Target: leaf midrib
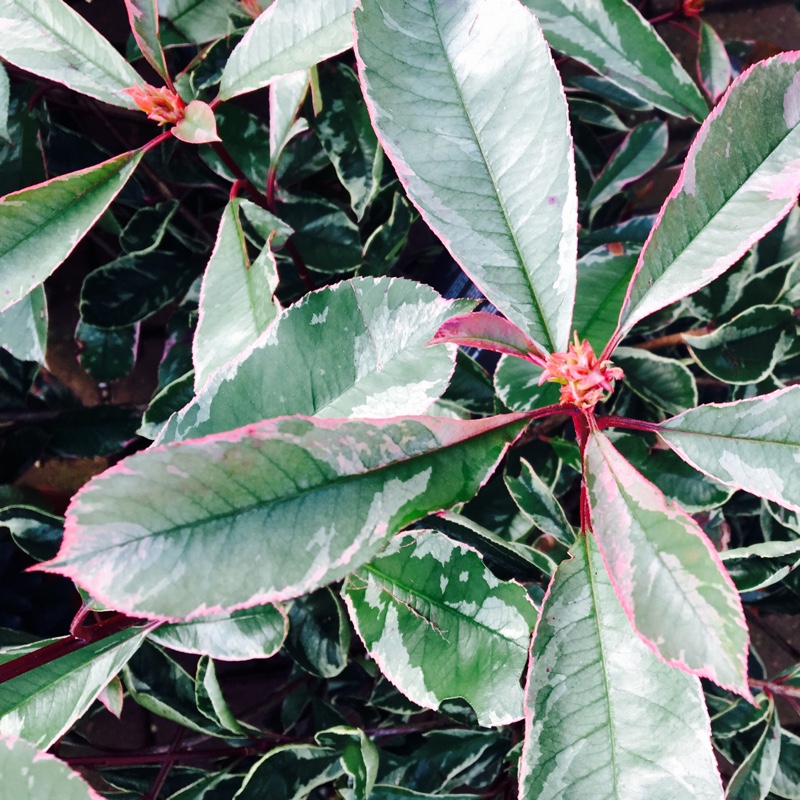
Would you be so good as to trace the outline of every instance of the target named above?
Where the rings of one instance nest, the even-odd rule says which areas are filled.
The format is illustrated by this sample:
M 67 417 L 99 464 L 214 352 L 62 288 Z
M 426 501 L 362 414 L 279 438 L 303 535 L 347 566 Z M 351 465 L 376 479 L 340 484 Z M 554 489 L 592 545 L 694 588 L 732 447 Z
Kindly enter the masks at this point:
M 479 437 L 496 433 L 523 420 L 517 419 L 489 429 L 482 430 L 444 446 L 440 446 L 408 456 L 401 461 L 392 461 L 362 472 L 337 476 L 327 483 L 305 488 L 290 496 L 273 500 L 261 499 L 253 504 L 239 507 L 222 513 L 205 516 L 200 519 L 155 531 L 149 531 L 143 536 L 133 537 L 122 542 L 95 549 L 88 553 L 79 553 L 77 560 L 81 561 L 100 553 L 125 547 L 150 538 L 173 535 L 176 531 L 191 530 L 196 527 L 245 514 L 268 505 L 276 506 L 295 501 L 314 492 L 326 491 L 337 485 L 346 484 L 356 480 L 369 478 L 382 471 L 404 465 L 417 459 L 428 457 L 442 453 L 453 447 L 459 447 Z M 291 442 L 275 436 L 269 441 L 279 441 L 297 446 L 308 451 L 302 444 Z M 76 562 L 76 557 L 69 557 L 64 565 Z M 192 474 L 192 480 L 199 482 L 198 474 Z M 58 558 L 53 563 L 55 567 L 59 567 Z M 433 437 L 437 435 L 429 429 Z M 137 477 L 143 477 L 140 472 Z M 95 527 L 91 522 L 90 526 Z
M 29 14 L 32 19 L 39 24 L 72 53 L 79 56 L 83 60 L 88 61 L 100 69 L 101 73 L 107 77 L 112 79 L 116 83 L 120 77 L 112 72 L 107 71 L 103 63 L 92 58 L 86 54 L 77 50 L 74 44 L 68 39 L 63 36 L 56 30 L 50 27 L 45 20 L 36 14 L 34 10 L 23 8 L 22 10 L 25 14 Z M 107 40 L 95 29 L 90 25 L 88 27 L 97 35 L 104 44 L 109 44 L 109 48 L 116 53 L 116 52 Z M 32 4 L 34 9 L 45 7 L 45 3 L 37 2 Z M 70 64 L 76 71 L 81 72 L 76 65 Z M 104 87 L 100 87 L 105 91 L 110 91 Z M 85 21 L 77 15 L 83 23 Z M 72 24 L 75 24 L 75 20 L 71 20 Z
M 362 569 L 372 573 L 380 578 L 389 586 L 398 587 L 412 597 L 418 597 L 429 604 L 449 613 L 487 632 L 493 637 L 499 638 L 527 653 L 527 645 L 522 646 L 515 640 L 502 635 L 495 629 L 484 624 L 442 601 L 435 599 L 430 595 L 397 579 L 378 569 L 373 562 L 365 565 Z M 387 592 L 393 601 L 400 605 L 407 607 L 387 590 L 385 586 L 381 585 L 380 589 Z M 434 621 L 415 609 L 414 613 L 419 615 L 425 622 L 432 626 Z M 509 607 L 509 603 L 504 603 L 505 607 Z
M 474 140 L 479 150 L 501 212 L 504 224 L 511 240 L 518 262 L 521 267 L 533 301 L 533 305 L 544 333 L 547 338 L 546 347 L 552 352 L 558 351 L 553 334 L 532 281 L 532 277 L 527 268 L 527 262 L 523 257 L 516 233 L 512 225 L 492 168 L 487 158 L 485 149 L 479 136 L 459 83 L 456 78 L 449 52 L 443 40 L 441 26 L 438 19 L 437 6 L 437 0 L 428 0 L 435 26 L 436 34 L 441 46 L 442 52 L 451 80 L 459 99 L 463 112 L 473 134 Z

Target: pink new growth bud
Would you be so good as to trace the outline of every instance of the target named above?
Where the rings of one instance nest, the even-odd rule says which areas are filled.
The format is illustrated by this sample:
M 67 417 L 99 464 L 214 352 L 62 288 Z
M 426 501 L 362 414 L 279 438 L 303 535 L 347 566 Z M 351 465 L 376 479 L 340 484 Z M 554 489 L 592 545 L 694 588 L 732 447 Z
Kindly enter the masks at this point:
M 538 380 L 539 386 L 546 381 L 562 384 L 560 404 L 574 404 L 581 408 L 591 409 L 609 393 L 613 390 L 613 381 L 624 378 L 624 373 L 620 368 L 612 366 L 612 362 L 608 360 L 598 361 L 590 344 L 587 340 L 580 342 L 575 331 L 574 342 L 569 345 L 567 352 L 548 355 L 542 374 Z
M 241 8 L 246 14 L 254 19 L 258 18 L 262 12 L 262 9 L 259 3 L 259 0 L 240 0 L 239 4 Z
M 153 120 L 162 125 L 169 124 L 176 124 L 184 118 L 185 104 L 177 93 L 166 87 L 155 87 L 149 84 L 142 86 L 135 86 L 122 90 L 131 97 L 139 108 L 147 114 L 149 119 Z
M 699 17 L 704 9 L 704 0 L 683 0 L 681 9 L 684 16 L 689 17 Z

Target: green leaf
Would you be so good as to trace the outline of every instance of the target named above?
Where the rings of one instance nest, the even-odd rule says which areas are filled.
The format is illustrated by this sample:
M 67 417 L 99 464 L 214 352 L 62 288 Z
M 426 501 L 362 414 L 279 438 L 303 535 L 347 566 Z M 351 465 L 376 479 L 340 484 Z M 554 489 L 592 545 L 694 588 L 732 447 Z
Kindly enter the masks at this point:
M 149 638 L 166 647 L 181 652 L 210 656 L 218 660 L 237 661 L 271 657 L 281 648 L 287 631 L 287 618 L 281 607 L 270 604 L 223 613 L 217 613 L 198 618 L 190 622 L 170 623 L 159 626 L 150 634 Z
M 234 796 L 234 800 L 305 800 L 314 789 L 328 783 L 344 773 L 337 750 L 307 745 L 289 745 L 273 749 L 251 767 L 240 789 Z
M 228 100 L 238 95 L 266 86 L 278 77 L 308 68 L 351 47 L 353 42 L 351 14 L 355 0 L 277 0 L 259 17 L 233 52 L 223 72 L 219 99 Z
M 767 797 L 777 769 L 781 745 L 781 724 L 775 709 L 774 699 L 770 696 L 762 699 L 762 705 L 766 705 L 768 710 L 766 722 L 752 750 L 730 779 L 726 793 L 727 800 L 761 800 Z
M 794 343 L 796 336 L 796 328 L 792 308 L 786 306 L 758 305 L 750 308 L 710 333 L 703 335 L 685 335 L 684 339 L 694 360 L 709 374 L 727 383 L 738 384 L 756 383 L 768 377 L 776 365 L 787 353 Z
M 577 227 L 574 165 L 564 93 L 546 43 L 534 17 L 515 0 L 467 0 L 455 4 L 446 0 L 364 0 L 355 15 L 360 76 L 372 120 L 382 145 L 409 196 L 426 221 L 489 300 L 530 337 L 550 351 L 565 350 L 571 334 L 571 310 L 574 292 Z
M 37 749 L 22 739 L 12 736 L 0 736 L 0 773 L 3 777 L 3 797 L 9 800 L 13 798 L 26 798 L 26 800 L 46 800 L 56 797 L 60 800 L 101 800 L 100 795 L 85 782 L 79 773 L 72 770 L 64 763 L 49 754 Z
M 19 360 L 44 363 L 47 339 L 47 307 L 44 287 L 40 285 L 36 287 L 27 295 L 0 314 L 0 346 Z
M 797 473 L 800 456 L 800 437 L 796 423 L 800 415 L 800 387 L 794 386 L 751 399 L 722 404 L 708 404 L 685 412 L 662 423 L 658 430 L 660 437 L 682 458 L 695 468 L 726 485 L 749 492 L 773 501 L 792 510 L 800 512 L 800 478 Z
M 203 655 L 197 665 L 195 680 L 195 702 L 197 709 L 213 723 L 224 729 L 240 735 L 245 734 L 245 730 L 232 713 L 223 695 L 216 676 L 216 671 L 213 660 L 208 655 Z
M 121 249 L 127 254 L 142 254 L 152 252 L 160 245 L 180 204 L 178 200 L 172 199 L 137 210 L 121 232 L 119 239 Z
M 65 85 L 75 91 L 123 108 L 136 108 L 135 103 L 122 91 L 141 82 L 140 76 L 111 45 L 75 11 L 62 0 L 0 0 L 0 56 L 21 69 Z
M 194 401 L 169 422 L 159 440 L 165 442 L 225 431 L 268 418 L 297 413 L 322 417 L 387 417 L 399 414 L 423 413 L 444 392 L 453 369 L 453 348 L 424 348 L 443 320 L 468 308 L 469 301 L 444 301 L 430 288 L 404 280 L 362 278 L 349 281 L 309 294 L 285 312 L 248 352 L 213 376 Z
M 340 759 L 343 769 L 352 780 L 354 800 L 366 800 L 371 797 L 377 774 L 379 763 L 379 751 L 363 730 L 344 726 L 338 726 L 316 733 L 314 739 L 321 745 L 341 751 Z
M 572 549 L 572 559 L 562 562 L 545 599 L 533 643 L 531 665 L 527 683 L 525 743 L 520 766 L 520 800 L 582 800 L 591 796 L 627 800 L 634 798 L 691 798 L 695 800 L 722 800 L 722 789 L 709 739 L 709 725 L 698 678 L 664 665 L 635 635 L 618 602 L 592 537 L 581 536 Z
M 676 502 L 687 512 L 692 513 L 709 510 L 722 505 L 730 499 L 734 490 L 723 485 L 694 469 L 671 450 L 652 450 L 639 460 L 626 455 L 638 470 L 661 490 L 669 501 Z
M 191 260 L 172 252 L 164 250 L 154 250 L 147 252 L 125 255 L 92 271 L 84 280 L 81 290 L 80 307 L 81 316 L 85 323 L 98 328 L 109 329 L 122 328 L 146 319 L 186 294 L 198 273 Z
M 196 687 L 194 679 L 159 647 L 147 642 L 128 660 L 123 670 L 124 683 L 134 701 L 151 712 L 197 732 L 214 736 L 230 736 L 230 732 L 209 718 L 198 709 L 196 701 Z
M 0 684 L 0 735 L 18 736 L 44 749 L 48 748 L 68 730 L 85 712 L 103 689 L 141 645 L 146 634 L 146 628 L 128 628 L 33 669 Z M 38 648 L 27 646 L 14 651 L 7 649 L 0 656 L 0 663 L 7 663 L 19 655 Z
M 494 314 L 483 312 L 473 312 L 468 314 L 453 317 L 443 323 L 429 344 L 431 345 L 450 342 L 466 347 L 475 347 L 525 358 L 536 356 L 542 364 L 546 354 L 514 324 Z
M 317 420 L 299 417 L 264 421 L 232 432 L 148 450 L 126 459 L 88 483 L 68 510 L 64 544 L 56 559 L 37 568 L 67 574 L 106 605 L 138 615 L 173 620 L 295 597 L 345 576 L 374 556 L 389 537 L 414 520 L 469 499 L 490 474 L 509 443 L 517 437 L 527 422 L 525 415 L 505 415 L 486 421 L 467 422 L 424 417 L 399 417 L 386 421 Z M 286 535 L 289 530 L 302 531 L 305 541 Z
M 15 543 L 21 549 L 35 560 L 42 561 L 54 558 L 60 546 L 63 534 L 63 518 L 48 513 L 32 506 L 10 505 L 0 510 L 0 528 L 7 528 Z
M 731 82 L 732 74 L 730 59 L 723 42 L 716 32 L 709 24 L 701 21 L 700 34 L 700 41 L 697 56 L 697 71 L 702 86 L 712 105 L 716 104 Z
M 295 231 L 285 222 L 264 209 L 247 200 L 240 200 L 240 207 L 249 223 L 260 237 L 266 242 L 272 237 L 272 245 L 276 248 L 282 247 L 286 241 Z
M 193 359 L 195 370 L 195 390 L 199 389 L 216 370 L 249 348 L 277 316 L 280 307 L 272 298 L 278 283 L 277 268 L 268 243 L 258 258 L 251 264 L 244 235 L 239 219 L 239 202 L 234 199 L 224 208 L 214 248 L 204 274 L 200 295 L 199 318 L 193 342 Z
M 620 348 L 615 349 L 613 360 L 615 365 L 623 369 L 625 376 L 625 385 L 641 397 L 669 414 L 675 414 L 696 405 L 698 401 L 697 387 L 694 377 L 689 369 L 676 359 L 663 357 L 639 348 Z
M 271 83 L 269 90 L 269 126 L 270 167 L 276 167 L 285 146 L 294 136 L 308 128 L 306 120 L 296 118 L 308 90 L 310 81 L 309 70 L 301 70 L 278 78 Z
M 169 74 L 159 36 L 158 0 L 124 0 L 132 33 L 142 54 L 155 71 L 171 85 Z
M 789 541 L 768 541 L 724 551 L 720 553 L 720 557 L 736 585 L 739 592 L 753 591 L 763 589 L 780 581 L 795 569 L 800 560 L 800 539 Z
M 166 17 L 177 30 L 190 41 L 200 43 L 227 35 L 233 28 L 232 15 L 242 15 L 238 0 L 159 0 L 159 11 L 162 16 Z
M 197 100 L 193 100 L 185 108 L 183 118 L 171 128 L 172 135 L 184 142 L 192 144 L 204 144 L 221 141 L 217 133 L 216 121 L 214 111 L 207 103 Z
M 660 491 L 632 467 L 599 431 L 589 437 L 585 452 L 586 474 L 593 531 L 621 604 L 636 631 L 653 651 L 667 663 L 706 678 L 749 699 L 746 667 L 748 635 L 739 596 L 710 542 L 694 520 L 678 507 L 668 505 Z
M 707 285 L 735 263 L 795 206 L 800 180 L 800 54 L 795 53 L 761 61 L 741 75 L 702 126 L 689 151 L 678 181 L 661 211 L 638 264 L 621 316 L 618 339 L 628 332 L 638 321 Z
M 75 338 L 80 350 L 79 360 L 83 369 L 99 382 L 109 382 L 120 379 L 130 373 L 134 365 L 138 341 L 138 324 L 112 330 L 105 330 L 80 322 L 76 331 Z
M 587 124 L 594 125 L 615 131 L 627 133 L 629 129 L 611 108 L 595 101 L 578 98 L 569 98 L 569 115 Z
M 579 259 L 576 295 L 573 324 L 582 339 L 587 339 L 596 353 L 601 353 L 615 331 L 619 314 L 638 255 L 629 248 L 621 255 L 612 253 L 608 247 L 602 245 Z
M 483 795 L 469 794 L 449 794 L 445 795 L 437 794 L 420 793 L 415 791 L 397 786 L 381 785 L 376 785 L 369 797 L 369 800 L 439 800 L 445 796 L 448 800 L 479 800 Z
M 341 673 L 347 665 L 351 638 L 351 632 L 344 608 L 334 592 L 328 586 L 294 601 L 288 614 L 289 632 L 286 643 L 286 651 L 301 668 L 313 675 L 324 678 L 332 678 Z
M 142 156 L 142 151 L 130 151 L 90 168 L 52 179 L 44 183 L 7 195 L 0 199 L 0 311 L 4 311 L 45 280 L 66 258 L 85 234 L 100 217 L 126 183 Z
M 513 578 L 526 582 L 538 578 L 540 574 L 551 575 L 555 570 L 556 564 L 548 555 L 525 544 L 509 541 L 478 524 L 467 517 L 451 512 L 443 512 L 425 520 L 424 524 L 447 535 L 451 539 L 477 550 L 487 567 L 499 577 L 505 580 Z
M 586 204 L 591 208 L 596 208 L 623 190 L 626 186 L 640 178 L 657 165 L 666 154 L 668 142 L 668 133 L 667 124 L 655 121 L 641 123 L 629 133 L 614 153 L 604 169 L 598 176 L 586 200 Z
M 362 254 L 362 263 L 357 274 L 366 275 L 387 275 L 397 261 L 407 242 L 412 222 L 416 219 L 416 213 L 401 191 L 394 192 L 390 217 L 372 232 L 363 245 Z
M 361 241 L 358 227 L 336 203 L 321 197 L 311 196 L 286 198 L 279 206 L 280 215 L 295 231 L 292 241 L 306 265 L 318 272 L 337 274 L 354 270 L 361 264 Z
M 265 186 L 269 169 L 268 130 L 265 121 L 249 111 L 237 105 L 223 104 L 214 109 L 218 135 L 222 138 L 223 147 L 255 186 Z M 199 153 L 204 162 L 220 176 L 231 182 L 237 179 L 230 166 L 223 161 L 217 151 L 210 146 L 206 145 L 200 147 Z
M 568 547 L 574 542 L 575 536 L 573 528 L 567 520 L 564 510 L 549 488 L 541 479 L 526 460 L 520 459 L 521 470 L 518 479 L 506 474 L 504 478 L 509 492 L 520 509 L 537 528 L 549 534 Z
M 780 753 L 778 763 L 770 790 L 779 797 L 789 800 L 800 800 L 800 737 L 782 728 L 780 736 Z
M 10 82 L 6 69 L 0 63 L 0 138 L 10 143 L 12 139 L 11 133 L 9 128 L 10 94 Z
M 679 117 L 693 117 L 699 121 L 707 115 L 707 108 L 699 89 L 651 26 L 632 5 L 624 0 L 599 0 L 590 4 L 578 3 L 573 0 L 522 0 L 540 20 L 549 44 L 556 50 L 587 65 L 609 80 L 641 99 Z
M 558 403 L 560 395 L 559 386 L 553 382 L 538 383 L 542 368 L 529 361 L 511 356 L 503 355 L 494 374 L 494 385 L 497 395 L 506 407 L 516 411 L 529 411 Z
M 177 412 L 194 399 L 194 372 L 191 371 L 169 383 L 154 396 L 142 418 L 141 424 L 137 432 L 141 436 L 155 440 L 172 414 Z
M 444 700 L 460 696 L 472 706 L 482 726 L 504 725 L 523 717 L 520 677 L 526 662 L 530 636 L 537 614 L 522 585 L 499 581 L 486 569 L 476 552 L 433 531 L 416 532 L 396 540 L 378 557 L 349 577 L 343 592 L 353 622 L 371 657 L 377 662 L 383 674 L 416 704 L 436 710 Z
M 367 206 L 379 188 L 383 164 L 383 155 L 372 127 L 356 74 L 344 64 L 336 64 L 333 69 L 320 71 L 320 82 L 323 104 L 322 112 L 313 118 L 312 127 L 332 162 L 340 181 L 348 191 L 352 208 L 358 220 L 362 219 Z

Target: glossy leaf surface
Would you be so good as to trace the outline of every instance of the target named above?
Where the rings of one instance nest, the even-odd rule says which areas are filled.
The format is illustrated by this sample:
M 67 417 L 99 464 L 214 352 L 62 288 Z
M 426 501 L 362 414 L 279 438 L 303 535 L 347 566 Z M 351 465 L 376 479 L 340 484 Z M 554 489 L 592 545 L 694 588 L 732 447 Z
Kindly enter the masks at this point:
M 676 359 L 666 358 L 639 348 L 620 348 L 614 351 L 613 363 L 625 372 L 625 384 L 641 397 L 669 414 L 674 414 L 696 405 L 698 398 L 696 382 L 690 370 Z
M 262 419 L 297 413 L 322 417 L 377 417 L 408 413 L 422 413 L 444 392 L 453 369 L 453 348 L 424 348 L 444 319 L 467 308 L 468 301 L 444 301 L 431 289 L 403 280 L 379 279 L 356 279 L 311 294 L 284 312 L 275 324 L 242 356 L 215 375 L 193 402 L 169 422 L 161 437 L 163 442 L 230 430 Z
M 739 596 L 710 542 L 694 520 L 676 506 L 668 505 L 660 491 L 639 474 L 619 453 L 602 433 L 595 432 L 588 441 L 585 458 L 593 531 L 621 604 L 638 634 L 665 662 L 711 680 L 749 698 L 746 666 L 748 635 Z
M 439 328 L 430 343 L 431 345 L 450 342 L 463 346 L 480 348 L 525 358 L 533 354 L 542 360 L 546 356 L 534 342 L 515 325 L 496 315 L 484 312 L 473 312 L 449 319 Z
M 731 63 L 723 41 L 712 27 L 703 21 L 700 30 L 700 41 L 697 58 L 697 70 L 703 88 L 711 101 L 712 105 L 716 104 L 729 85 L 732 77 Z
M 183 118 L 170 129 L 173 136 L 184 142 L 191 144 L 205 144 L 220 141 L 217 131 L 216 119 L 213 110 L 208 104 L 198 100 L 193 100 L 185 108 Z
M 800 178 L 800 53 L 788 53 L 756 64 L 740 76 L 704 123 L 690 148 L 678 182 L 664 205 L 642 253 L 620 320 L 620 330 L 623 334 L 648 315 L 705 286 L 732 266 L 753 244 L 776 225 L 796 203 Z
M 278 78 L 270 84 L 269 91 L 270 127 L 269 136 L 270 166 L 276 167 L 283 149 L 293 136 L 308 128 L 305 120 L 296 118 L 309 87 L 310 74 L 308 70 L 301 70 Z
M 342 577 L 368 561 L 392 534 L 423 515 L 468 500 L 490 473 L 508 445 L 526 425 L 525 415 L 506 415 L 488 421 L 465 422 L 427 417 L 401 417 L 378 422 L 292 418 L 265 421 L 227 433 L 149 450 L 130 457 L 85 485 L 68 510 L 63 548 L 55 560 L 40 568 L 68 575 L 107 605 L 147 617 L 182 619 L 294 597 Z M 306 531 L 304 544 L 286 535 L 286 529 Z
M 203 42 L 227 35 L 232 27 L 231 15 L 241 13 L 237 0 L 158 0 L 160 14 L 168 19 L 171 24 L 191 42 Z
M 224 661 L 238 661 L 260 658 L 267 658 L 275 654 L 281 646 L 286 635 L 287 622 L 285 614 L 280 607 L 270 604 L 230 612 L 210 615 L 188 622 L 170 623 L 158 627 L 151 633 L 149 638 L 168 648 L 182 652 L 205 655 Z
M 724 404 L 709 404 L 687 411 L 659 425 L 659 435 L 674 451 L 691 465 L 726 485 L 745 490 L 796 511 L 800 511 L 800 481 L 796 478 L 800 454 L 800 437 L 796 420 L 800 417 L 800 387 L 791 387 L 758 397 Z
M 559 403 L 559 385 L 549 382 L 539 385 L 542 368 L 526 360 L 510 356 L 502 356 L 494 375 L 494 385 L 498 396 L 507 407 L 516 411 L 528 411 Z
M 201 288 L 199 318 L 193 342 L 193 359 L 195 371 L 195 388 L 199 389 L 217 369 L 249 348 L 259 337 L 278 314 L 279 307 L 272 297 L 278 282 L 277 268 L 268 244 L 257 259 L 251 263 L 239 217 L 239 201 L 233 200 L 224 208 L 215 244 L 204 274 Z
M 722 800 L 722 789 L 709 739 L 710 729 L 698 678 L 664 665 L 635 635 L 618 601 L 595 544 L 582 535 L 572 550 L 572 559 L 562 562 L 546 597 L 535 634 L 527 686 L 525 743 L 520 766 L 520 800 L 585 800 L 588 796 L 617 800 L 644 800 L 648 798 L 693 798 L 697 800 Z
M 159 36 L 158 0 L 125 0 L 125 4 L 131 29 L 138 46 L 145 58 L 161 77 L 169 81 L 169 74 Z
M 123 187 L 141 158 L 141 151 L 131 151 L 90 168 L 52 179 L 46 182 L 8 195 L 0 199 L 0 310 L 4 310 L 18 301 L 49 276 L 64 260 L 101 215 Z
M 36 748 L 21 738 L 10 736 L 0 736 L 0 773 L 3 777 L 3 786 L 0 790 L 4 799 L 21 798 L 28 800 L 45 800 L 57 797 L 61 800 L 101 800 L 101 796 L 85 783 L 81 776 L 55 757 Z
M 0 0 L 0 56 L 21 69 L 65 85 L 77 92 L 88 95 L 109 104 L 126 108 L 136 108 L 132 99 L 121 90 L 142 82 L 140 76 L 111 45 L 75 11 L 63 0 Z
M 343 593 L 354 624 L 367 649 L 384 674 L 406 696 L 423 707 L 437 709 L 443 700 L 462 696 L 475 711 L 481 726 L 505 725 L 523 716 L 520 676 L 526 663 L 530 635 L 537 615 L 522 585 L 501 582 L 489 572 L 475 552 L 431 530 L 395 539 L 381 555 L 349 577 Z
M 255 22 L 235 49 L 224 69 L 220 90 L 220 98 L 225 100 L 265 86 L 278 77 L 310 67 L 352 46 L 353 35 L 351 14 L 355 0 L 277 0 Z
M 695 361 L 707 372 L 718 379 L 731 384 L 755 383 L 768 377 L 777 363 L 786 355 L 796 339 L 796 326 L 791 308 L 787 306 L 756 305 L 751 307 L 710 333 L 702 335 L 686 335 L 685 340 Z
M 469 0 L 457 4 L 441 0 L 365 0 L 355 14 L 360 77 L 372 119 L 382 145 L 410 198 L 459 263 L 493 304 L 535 341 L 552 352 L 565 349 L 570 336 L 571 308 L 575 287 L 576 207 L 574 168 L 565 99 L 548 48 L 534 17 L 514 0 Z
M 28 294 L 0 314 L 0 346 L 19 360 L 44 362 L 47 334 L 47 310 L 45 293 L 43 286 L 37 286 Z
M 0 684 L 0 734 L 20 737 L 43 749 L 48 748 L 82 716 L 106 685 L 120 670 L 141 644 L 146 633 L 142 628 L 129 628 L 36 668 Z M 0 657 L 2 663 L 10 661 L 18 654 L 7 650 Z M 22 648 L 25 653 L 36 648 Z
M 639 179 L 658 164 L 667 152 L 668 132 L 666 123 L 651 121 L 640 124 L 629 133 L 614 153 L 606 166 L 598 176 L 586 200 L 589 207 L 597 207 L 611 198 L 631 183 Z
M 654 30 L 632 5 L 624 0 L 598 0 L 589 4 L 578 0 L 522 0 L 538 16 L 548 41 L 553 48 L 591 67 L 600 74 L 637 97 L 679 117 L 691 116 L 699 120 L 706 116 L 707 108 L 698 88 Z

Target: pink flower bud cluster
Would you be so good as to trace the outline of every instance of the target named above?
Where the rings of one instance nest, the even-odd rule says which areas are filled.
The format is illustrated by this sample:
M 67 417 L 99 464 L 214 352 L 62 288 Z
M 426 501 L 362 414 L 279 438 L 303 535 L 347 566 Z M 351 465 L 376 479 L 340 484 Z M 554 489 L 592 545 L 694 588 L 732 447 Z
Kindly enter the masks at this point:
M 133 86 L 122 91 L 127 94 L 133 99 L 139 109 L 147 113 L 148 118 L 162 124 L 177 124 L 184 118 L 185 110 L 185 104 L 178 94 L 167 87 L 156 87 L 149 84 L 142 86 Z
M 546 380 L 562 384 L 560 404 L 573 404 L 584 409 L 591 409 L 613 390 L 613 381 L 624 378 L 624 373 L 620 368 L 612 366 L 612 362 L 608 360 L 599 361 L 587 339 L 580 342 L 576 331 L 573 342 L 569 346 L 567 352 L 552 354 L 548 356 L 538 382 L 541 386 Z

